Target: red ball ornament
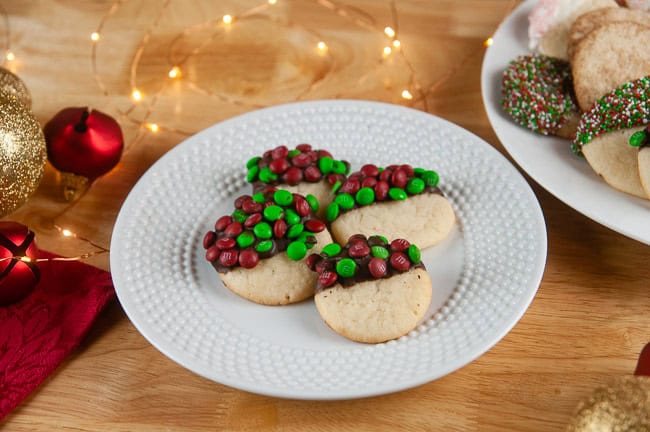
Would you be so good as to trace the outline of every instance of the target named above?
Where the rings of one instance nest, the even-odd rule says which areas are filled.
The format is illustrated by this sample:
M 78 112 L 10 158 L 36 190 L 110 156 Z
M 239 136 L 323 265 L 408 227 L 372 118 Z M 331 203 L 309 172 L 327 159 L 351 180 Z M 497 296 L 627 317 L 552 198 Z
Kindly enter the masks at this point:
M 113 118 L 97 110 L 90 111 L 85 107 L 77 107 L 61 109 L 46 125 L 43 130 L 47 146 L 48 159 L 55 168 L 62 172 L 65 198 L 69 200 L 73 199 L 97 178 L 109 172 L 120 160 L 124 146 L 123 134 L 119 125 Z
M 0 226 L 0 306 L 8 305 L 25 297 L 31 293 L 40 279 L 40 273 L 36 263 L 38 251 L 34 238 L 35 234 L 25 226 L 15 222 L 1 221 Z

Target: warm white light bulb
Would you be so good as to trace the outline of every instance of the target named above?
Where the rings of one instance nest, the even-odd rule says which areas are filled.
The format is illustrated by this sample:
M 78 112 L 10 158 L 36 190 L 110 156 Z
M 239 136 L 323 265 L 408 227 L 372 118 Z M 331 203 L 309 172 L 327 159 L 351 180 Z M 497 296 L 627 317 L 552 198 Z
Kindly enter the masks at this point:
M 232 23 L 233 17 L 231 15 L 227 14 L 223 16 L 222 20 L 225 24 L 229 24 Z
M 328 47 L 325 42 L 321 41 L 320 40 L 317 44 L 317 47 L 319 51 L 324 52 L 328 50 Z
M 392 38 L 395 37 L 396 34 L 394 30 L 389 26 L 387 26 L 386 28 L 385 26 L 384 32 L 387 36 Z
M 137 89 L 133 89 L 132 93 L 131 94 L 131 98 L 136 102 L 137 102 L 141 101 L 143 96 L 141 92 Z
M 389 56 L 392 52 L 392 51 L 391 47 L 387 46 L 383 48 L 383 56 L 385 57 Z
M 70 230 L 66 229 L 63 229 L 61 232 L 63 236 L 67 237 L 71 237 L 73 234 Z
M 11 51 L 7 51 L 5 56 L 8 61 L 12 61 L 15 60 L 15 54 Z
M 96 42 L 100 40 L 100 34 L 97 32 L 93 32 L 90 37 L 92 41 Z
M 392 43 L 393 47 L 397 49 L 400 48 L 401 44 L 401 42 L 399 40 L 395 39 Z
M 149 123 L 145 126 L 153 133 L 157 133 L 159 130 L 160 129 L 158 124 L 154 123 Z
M 494 38 L 491 37 L 487 38 L 484 42 L 484 46 L 488 47 L 492 45 L 493 41 L 493 39 Z
M 411 100 L 413 99 L 413 95 L 409 92 L 411 91 L 404 89 L 401 94 L 402 98 L 406 99 L 407 100 Z
M 32 259 L 30 257 L 26 256 L 22 256 L 20 259 L 21 261 L 26 262 L 28 263 L 32 261 Z
M 173 79 L 180 77 L 181 73 L 181 69 L 177 66 L 175 66 L 168 72 L 168 76 Z
M 277 0 L 268 0 L 268 3 L 271 5 L 275 5 L 277 2 Z

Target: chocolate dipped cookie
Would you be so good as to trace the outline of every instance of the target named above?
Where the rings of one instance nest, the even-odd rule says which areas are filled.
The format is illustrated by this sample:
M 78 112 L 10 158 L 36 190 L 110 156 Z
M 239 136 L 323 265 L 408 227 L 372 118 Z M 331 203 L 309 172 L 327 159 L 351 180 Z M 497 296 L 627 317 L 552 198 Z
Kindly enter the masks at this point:
M 238 295 L 254 302 L 267 305 L 281 305 L 299 302 L 312 296 L 317 277 L 303 263 L 309 249 L 315 248 L 318 252 L 322 246 L 332 241 L 325 224 L 315 217 L 316 201 L 290 192 L 269 187 L 265 191 L 239 197 L 235 202 L 235 209 L 232 214 L 220 217 L 215 223 L 214 230 L 206 233 L 203 243 L 206 253 L 206 258 L 216 270 L 225 286 Z
M 645 128 L 636 132 L 630 136 L 629 144 L 633 147 L 638 148 L 638 153 L 637 157 L 638 161 L 638 168 L 640 181 L 648 199 L 650 199 L 650 125 L 647 125 Z
M 261 191 L 266 187 L 272 186 L 303 195 L 314 195 L 323 209 L 331 202 L 332 196 L 331 187 L 338 181 L 343 181 L 350 170 L 349 162 L 334 159 L 328 151 L 315 149 L 309 144 L 301 144 L 291 151 L 283 145 L 267 151 L 261 156 L 251 158 L 247 163 L 247 179 L 253 186 L 253 193 Z
M 390 242 L 383 236 L 373 236 L 353 235 L 343 247 L 335 243 L 325 246 L 319 254 L 311 254 L 307 261 L 308 267 L 318 274 L 315 297 L 315 304 L 321 316 L 331 329 L 348 339 L 366 343 L 380 343 L 403 336 L 413 329 L 428 310 L 432 296 L 431 280 L 421 260 L 419 248 L 403 239 L 397 239 Z
M 390 238 L 405 238 L 425 248 L 439 243 L 450 233 L 455 221 L 455 214 L 449 202 L 438 187 L 439 177 L 435 171 L 412 167 L 408 165 L 392 165 L 382 169 L 367 163 L 361 170 L 350 175 L 344 182 L 335 185 L 334 190 L 335 194 L 333 202 L 326 208 L 326 217 L 333 237 L 342 245 L 354 234 L 372 235 L 381 231 Z

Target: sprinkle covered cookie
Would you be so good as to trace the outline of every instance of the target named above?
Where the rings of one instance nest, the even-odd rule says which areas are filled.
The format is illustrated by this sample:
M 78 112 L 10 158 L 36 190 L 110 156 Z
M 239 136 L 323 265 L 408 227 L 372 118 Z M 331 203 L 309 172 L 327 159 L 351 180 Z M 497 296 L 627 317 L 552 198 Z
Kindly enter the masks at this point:
M 455 217 L 453 209 L 438 187 L 439 177 L 435 171 L 412 167 L 408 165 L 393 165 L 383 168 L 367 163 L 361 170 L 350 175 L 344 182 L 335 185 L 334 190 L 335 194 L 333 202 L 326 208 L 326 216 L 333 236 L 338 242 L 343 243 L 354 234 L 371 235 L 381 231 L 391 238 L 405 238 L 425 248 L 441 242 L 450 233 L 455 221 Z
M 331 188 L 338 181 L 343 181 L 350 170 L 349 162 L 334 159 L 329 151 L 313 149 L 310 144 L 301 144 L 291 151 L 285 146 L 279 146 L 271 150 L 266 151 L 263 155 L 251 158 L 247 163 L 247 180 L 253 184 L 253 192 L 258 192 L 269 186 L 273 186 L 303 195 L 311 194 L 316 197 L 318 201 L 323 208 L 327 206 L 332 199 Z
M 216 221 L 214 230 L 205 234 L 203 245 L 206 250 L 206 258 L 217 271 L 224 284 L 232 291 L 249 300 L 266 305 L 278 305 L 299 302 L 311 296 L 316 278 L 302 262 L 308 251 L 318 244 L 317 251 L 323 245 L 332 242 L 325 224 L 313 216 L 318 203 L 313 196 L 304 196 L 270 187 L 263 192 L 239 197 L 235 202 L 235 211 L 230 215 L 222 216 Z
M 541 55 L 527 55 L 519 57 L 510 63 L 504 72 L 502 82 L 502 107 L 517 123 L 535 132 L 546 135 L 555 135 L 567 138 L 573 135 L 579 116 L 579 111 L 574 101 L 570 65 L 565 61 Z
M 583 154 L 591 166 L 608 184 L 621 191 L 644 198 L 647 196 L 643 188 L 639 177 L 638 156 L 639 151 L 634 147 L 629 145 L 630 137 L 650 122 L 650 77 L 646 76 L 640 79 L 626 83 L 598 100 L 589 112 L 585 113 L 581 119 L 572 148 L 575 152 Z
M 321 316 L 330 328 L 349 339 L 367 343 L 378 343 L 397 338 L 411 331 L 422 318 L 430 305 L 432 294 L 431 280 L 421 260 L 419 248 L 404 239 L 396 239 L 389 242 L 384 236 L 373 236 L 353 235 L 344 246 L 333 243 L 325 246 L 319 254 L 311 254 L 307 261 L 308 267 L 318 274 L 315 298 L 315 304 Z

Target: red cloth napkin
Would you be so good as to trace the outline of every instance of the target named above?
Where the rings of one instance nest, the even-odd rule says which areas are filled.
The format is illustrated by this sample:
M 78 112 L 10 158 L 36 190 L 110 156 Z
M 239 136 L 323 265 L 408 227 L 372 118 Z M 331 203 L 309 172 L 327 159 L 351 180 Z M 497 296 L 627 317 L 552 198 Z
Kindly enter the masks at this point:
M 39 263 L 41 278 L 36 288 L 28 297 L 17 303 L 7 306 L 0 306 L 0 420 L 4 417 L 42 382 L 80 342 L 97 316 L 104 307 L 115 295 L 110 273 L 80 262 L 48 261 Z M 52 258 L 56 255 L 41 250 L 38 258 Z

